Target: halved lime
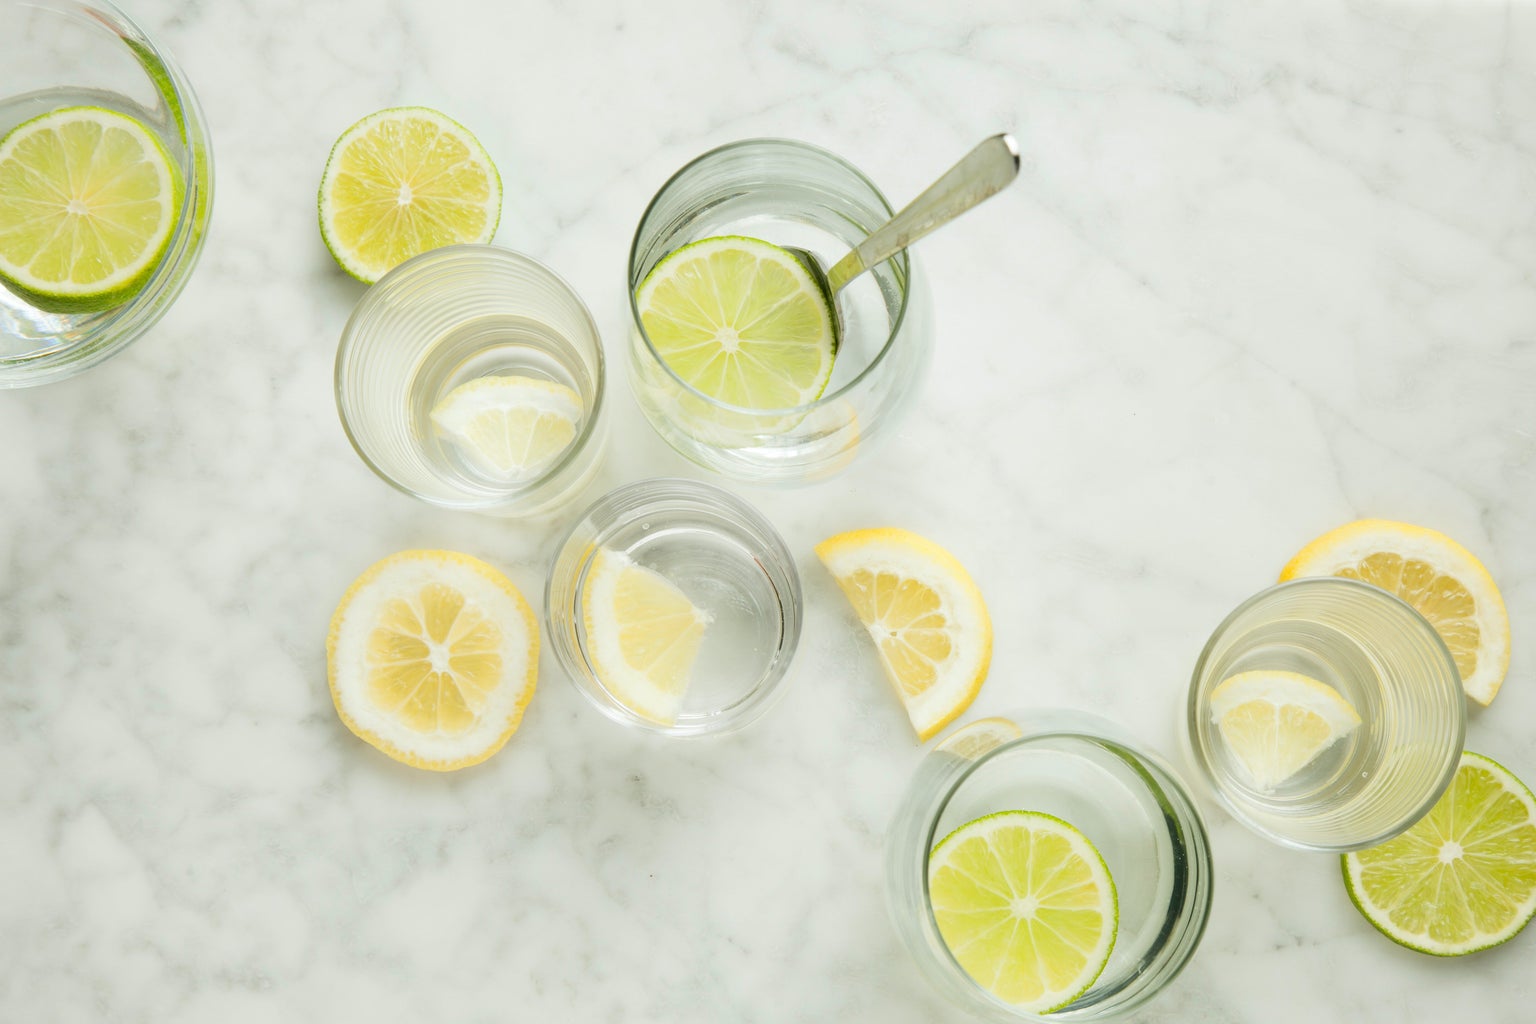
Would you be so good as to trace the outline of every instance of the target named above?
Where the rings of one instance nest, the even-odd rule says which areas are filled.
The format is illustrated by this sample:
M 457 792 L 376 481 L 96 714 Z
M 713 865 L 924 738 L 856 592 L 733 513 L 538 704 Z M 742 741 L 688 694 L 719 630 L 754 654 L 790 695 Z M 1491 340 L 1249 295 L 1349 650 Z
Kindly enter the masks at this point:
M 646 334 L 662 360 L 688 385 L 719 402 L 751 410 L 791 409 L 812 402 L 822 394 L 831 376 L 836 346 L 833 314 L 826 297 L 804 266 L 785 249 L 758 239 L 736 235 L 703 239 L 671 252 L 653 268 L 637 291 L 636 302 Z
M 1417 951 L 1438 956 L 1463 955 L 1503 943 L 1522 930 L 1536 912 L 1536 804 L 1529 789 L 1502 765 L 1482 755 L 1464 751 L 1453 782 L 1429 813 L 1403 834 L 1383 844 L 1342 856 L 1342 871 L 1350 899 L 1373 926 L 1395 942 Z
M 459 243 L 489 243 L 499 222 L 502 192 L 499 174 L 482 146 L 466 128 L 440 112 L 422 106 L 385 109 L 365 117 L 346 130 L 331 149 L 319 188 L 319 219 L 322 238 L 337 263 L 349 274 L 370 285 L 403 260 L 442 246 Z
M 1099 852 L 1079 830 L 1057 817 L 1033 811 L 1004 811 L 977 819 L 958 828 L 936 846 L 929 860 L 929 897 L 940 932 L 955 959 L 979 985 L 1003 1001 L 1030 1012 L 1045 1013 L 1067 1006 L 1089 989 L 1107 963 L 1115 942 L 1118 924 L 1118 902 L 1114 883 Z
M 122 304 L 144 286 L 169 245 L 181 202 L 181 184 L 163 145 L 139 120 L 98 106 L 62 107 L 17 126 L 0 141 L 0 276 L 11 289 L 41 308 L 61 312 L 94 312 Z

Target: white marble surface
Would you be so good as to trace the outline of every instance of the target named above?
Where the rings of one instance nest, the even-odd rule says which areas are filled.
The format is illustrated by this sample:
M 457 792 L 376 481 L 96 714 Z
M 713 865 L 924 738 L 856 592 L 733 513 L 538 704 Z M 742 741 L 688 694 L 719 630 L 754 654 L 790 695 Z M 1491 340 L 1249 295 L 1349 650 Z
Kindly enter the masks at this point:
M 1149 0 L 722 4 L 138 0 L 132 12 L 175 53 L 201 93 L 218 156 L 215 214 L 203 260 L 178 306 L 127 354 L 71 383 L 0 399 L 0 1021 L 410 1021 L 735 1022 L 954 1021 L 909 968 L 883 915 L 880 835 L 920 751 L 811 546 L 831 531 L 888 522 L 931 534 L 973 567 L 999 628 L 993 673 L 973 712 L 1065 704 L 1111 716 L 1175 759 L 1175 717 L 1193 659 L 1214 623 L 1316 533 L 1365 514 L 1424 522 L 1464 539 L 1503 584 L 1515 632 L 1511 676 L 1492 710 L 1472 714 L 1468 745 L 1536 775 L 1536 4 Z M 549 659 L 520 734 L 485 766 L 444 778 L 400 768 L 352 738 L 333 715 L 324 679 L 323 636 L 335 600 L 362 567 L 404 546 L 452 546 L 493 561 L 536 597 L 558 526 L 529 528 L 433 510 L 388 490 L 357 461 L 338 426 L 330 385 L 335 340 L 360 288 L 334 268 L 315 230 L 314 188 L 330 142 L 360 114 L 401 102 L 435 105 L 473 127 L 499 164 L 509 193 L 498 241 L 541 257 L 575 282 L 615 352 L 625 327 L 624 262 L 634 222 L 665 175 L 708 146 L 755 134 L 800 137 L 845 153 L 903 201 L 981 136 L 1011 127 L 1026 156 L 1020 183 L 981 213 L 922 244 L 937 309 L 939 355 L 918 409 L 893 443 L 837 480 L 806 491 L 751 493 L 798 553 L 809 613 L 786 699 L 747 733 L 716 743 L 636 737 L 586 707 Z M 1370 929 L 1344 897 L 1335 859 L 1271 848 L 1208 806 L 1219 876 L 1211 926 L 1192 966 L 1140 1019 L 1161 1022 L 1529 1021 L 1536 930 L 1488 954 L 1443 963 L 1396 948 Z M 621 385 L 606 482 L 691 470 L 648 431 Z

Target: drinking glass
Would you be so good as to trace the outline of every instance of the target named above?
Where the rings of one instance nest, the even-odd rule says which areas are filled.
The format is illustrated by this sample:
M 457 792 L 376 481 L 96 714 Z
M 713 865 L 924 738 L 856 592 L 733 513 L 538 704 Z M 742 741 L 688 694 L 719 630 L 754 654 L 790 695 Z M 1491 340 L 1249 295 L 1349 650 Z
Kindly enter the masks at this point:
M 758 511 L 731 493 L 707 483 L 665 478 L 639 481 L 609 492 L 584 512 L 559 546 L 546 583 L 546 616 L 553 653 L 579 691 L 605 715 L 622 723 L 678 737 L 735 731 L 760 716 L 776 696 L 798 642 L 802 616 L 801 588 L 793 559 L 780 536 Z M 707 617 L 708 622 L 675 720 L 660 720 L 633 706 L 612 679 L 605 680 L 584 605 L 598 553 L 616 553 L 663 577 Z
M 696 240 L 721 235 L 743 235 L 811 251 L 828 267 L 893 214 L 890 205 L 872 181 L 842 158 L 814 146 L 778 138 L 735 142 L 702 155 L 677 172 L 654 197 L 638 225 L 627 268 L 632 320 L 628 367 L 633 390 L 646 419 L 675 450 L 702 466 L 740 480 L 762 484 L 793 484 L 826 477 L 846 467 L 855 455 L 889 432 L 913 398 L 926 370 L 932 346 L 931 311 L 926 284 L 906 251 L 849 283 L 836 297 L 845 323 L 831 378 L 819 399 L 791 409 L 750 409 L 718 401 L 679 378 L 657 353 L 641 321 L 635 295 L 648 274 L 665 256 Z
M 584 303 L 563 279 L 536 259 L 491 245 L 453 245 L 420 254 L 393 269 L 364 293 L 344 330 L 336 356 L 335 387 L 341 422 L 359 456 L 384 480 L 404 492 L 439 506 L 505 516 L 530 516 L 548 513 L 575 496 L 595 475 L 603 447 L 604 361 L 599 333 Z M 489 475 L 434 425 L 430 412 L 452 390 L 478 378 L 503 375 L 526 377 L 566 386 L 580 397 L 582 410 L 573 439 L 556 459 L 529 479 L 510 480 Z
M 207 128 L 190 84 L 168 54 L 108 0 L 0 0 L 0 138 L 22 123 L 65 106 L 105 107 L 137 120 L 163 144 L 180 187 L 180 202 L 167 248 L 145 284 L 121 305 L 93 312 L 59 312 L 37 307 L 0 283 L 0 389 L 35 386 L 69 378 L 123 350 L 161 318 L 184 287 L 201 251 L 212 200 L 212 167 Z
M 1251 830 L 1283 845 L 1305 850 L 1344 852 L 1379 844 L 1408 828 L 1433 806 L 1453 777 L 1461 753 L 1465 727 L 1465 700 L 1454 660 L 1436 631 L 1418 612 L 1392 594 L 1354 579 L 1319 577 L 1294 580 L 1266 589 L 1243 603 L 1220 624 L 1200 655 L 1188 693 L 1184 733 L 1190 756 L 1228 811 Z M 1333 687 L 1359 714 L 1361 724 L 1272 791 L 1258 790 L 1225 744 L 1211 712 L 1210 695 L 1219 684 L 1239 672 L 1269 670 L 1297 673 Z
M 1050 708 L 980 720 L 954 732 L 925 756 L 897 808 L 885 845 L 887 903 L 898 934 L 928 982 L 956 1006 L 980 1019 L 1002 1023 L 1041 1020 L 1100 1021 L 1122 1017 L 1155 996 L 1182 970 L 1198 946 L 1209 914 L 1214 876 L 1205 824 L 1184 785 L 1161 759 L 1142 750 L 1111 722 L 1085 713 Z M 957 828 L 990 814 L 1016 809 L 1050 814 L 1077 828 L 1099 852 L 1114 883 L 1118 901 L 1118 930 L 1108 963 L 1087 991 L 1070 1005 L 1043 1018 L 1002 1001 L 970 977 L 943 940 L 929 897 L 929 856 L 937 844 Z

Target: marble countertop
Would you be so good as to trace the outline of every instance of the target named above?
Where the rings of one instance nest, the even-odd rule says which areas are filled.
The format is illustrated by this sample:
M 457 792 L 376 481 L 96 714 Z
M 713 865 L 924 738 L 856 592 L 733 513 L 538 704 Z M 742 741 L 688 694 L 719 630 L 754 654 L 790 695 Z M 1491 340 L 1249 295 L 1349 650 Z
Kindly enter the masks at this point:
M 175 54 L 200 93 L 216 148 L 216 207 L 202 262 L 177 306 L 126 354 L 68 383 L 0 399 L 0 1020 L 241 1024 L 248 1021 L 921 1022 L 957 1020 L 911 970 L 884 915 L 880 879 L 882 831 L 921 750 L 811 545 L 836 530 L 890 522 L 934 537 L 972 567 L 999 627 L 992 673 L 971 714 L 1062 704 L 1112 717 L 1181 766 L 1175 722 L 1192 663 L 1210 629 L 1315 534 L 1363 515 L 1437 526 L 1478 552 L 1503 586 L 1515 635 L 1510 677 L 1492 710 L 1473 712 L 1467 743 L 1536 780 L 1536 4 L 1500 3 L 1081 0 L 758 4 L 136 0 L 131 13 Z M 397 766 L 352 737 L 335 717 L 325 685 L 324 632 L 335 601 L 362 568 L 401 547 L 453 547 L 490 560 L 536 597 L 561 524 L 520 525 L 431 509 L 385 487 L 355 458 L 338 424 L 330 385 L 335 342 L 361 287 L 335 269 L 315 229 L 315 187 L 330 143 L 361 114 L 403 102 L 436 106 L 472 127 L 499 164 L 508 192 L 498 241 L 543 259 L 574 282 L 615 353 L 625 331 L 624 258 L 639 212 L 667 174 L 709 146 L 752 135 L 796 136 L 844 153 L 903 202 L 982 136 L 1010 128 L 1025 154 L 1021 181 L 978 214 L 921 244 L 937 311 L 937 359 L 915 412 L 889 444 L 836 480 L 806 490 L 745 492 L 779 527 L 798 558 L 808 605 L 803 640 L 781 703 L 745 733 L 712 743 L 641 737 L 596 715 L 545 656 L 539 688 L 518 736 L 485 766 L 442 777 Z M 1334 857 L 1281 851 L 1206 804 L 1218 872 L 1213 918 L 1196 960 L 1138 1019 L 1153 1022 L 1530 1020 L 1536 929 L 1487 954 L 1443 962 L 1402 950 L 1376 934 L 1348 903 Z M 651 433 L 620 385 L 605 483 L 695 472 Z

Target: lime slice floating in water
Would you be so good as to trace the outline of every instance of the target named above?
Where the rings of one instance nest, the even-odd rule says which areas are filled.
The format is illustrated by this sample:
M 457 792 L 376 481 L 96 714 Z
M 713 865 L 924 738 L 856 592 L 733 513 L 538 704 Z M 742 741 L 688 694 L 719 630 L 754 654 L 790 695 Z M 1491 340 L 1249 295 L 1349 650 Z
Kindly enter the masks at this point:
M 955 830 L 935 847 L 929 859 L 929 896 L 940 933 L 957 961 L 979 985 L 1001 1000 L 1033 1013 L 1049 1012 L 1068 1005 L 1086 992 L 1103 970 L 1116 940 L 1118 905 L 1115 887 L 1102 857 L 1083 833 L 1059 818 L 1031 811 L 1005 811 L 977 819 Z
M 1481 755 L 1465 751 L 1449 788 L 1428 814 L 1403 834 L 1383 844 L 1342 856 L 1343 875 L 1351 900 L 1372 925 L 1395 942 L 1420 952 L 1441 956 L 1463 955 L 1503 943 L 1522 930 L 1536 912 L 1536 804 L 1529 789 L 1502 765 Z
M 451 390 L 429 413 L 434 425 L 458 446 L 465 458 L 487 477 L 508 483 L 523 483 L 535 479 L 558 459 L 574 441 L 583 413 L 583 401 L 573 389 L 555 382 L 517 375 L 494 375 L 476 378 Z
M 466 128 L 439 112 L 425 107 L 400 107 L 375 112 L 349 127 L 334 145 L 325 166 L 319 190 L 319 222 L 324 243 L 344 271 L 369 284 L 406 259 L 451 243 L 489 243 L 499 222 L 502 190 L 499 174 L 484 149 Z
M 736 235 L 703 239 L 670 253 L 654 267 L 636 293 L 636 304 L 648 339 L 671 371 L 697 391 L 723 404 L 750 410 L 787 410 L 813 402 L 823 393 L 831 376 L 836 345 L 832 312 L 822 291 L 802 264 L 786 250 L 761 240 Z
M 95 312 L 123 304 L 145 285 L 169 245 L 181 201 L 180 181 L 162 144 L 142 123 L 126 115 L 96 106 L 64 107 L 21 124 L 0 140 L 0 276 L 12 290 L 45 310 L 60 312 Z

